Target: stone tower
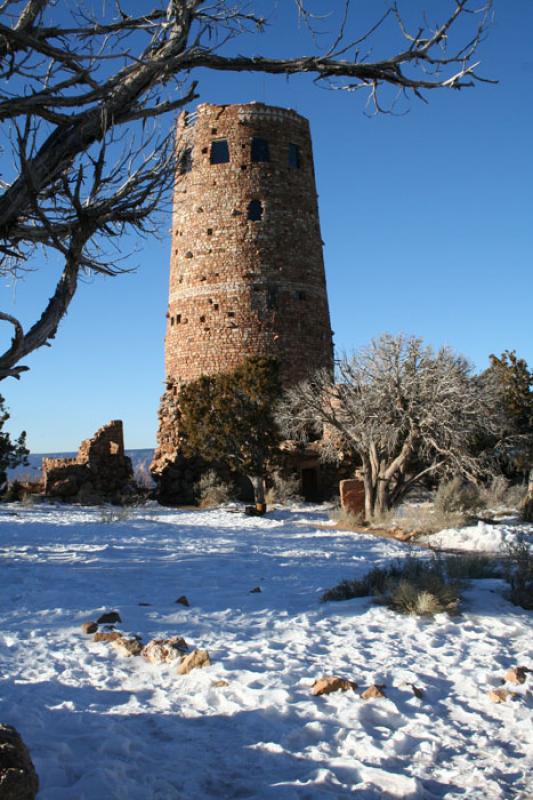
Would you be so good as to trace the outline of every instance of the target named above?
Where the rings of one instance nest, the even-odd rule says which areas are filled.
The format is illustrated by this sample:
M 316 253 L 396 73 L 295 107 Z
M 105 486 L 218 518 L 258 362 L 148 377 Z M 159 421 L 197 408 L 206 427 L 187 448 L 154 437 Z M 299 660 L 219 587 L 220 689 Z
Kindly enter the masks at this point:
M 333 368 L 333 349 L 327 298 L 310 132 L 307 120 L 293 111 L 257 103 L 228 106 L 201 104 L 195 113 L 180 115 L 177 134 L 179 162 L 175 187 L 169 297 L 165 345 L 166 391 L 161 400 L 159 442 L 152 467 L 160 479 L 177 457 L 175 418 L 176 400 L 180 385 L 204 375 L 233 370 L 246 356 L 275 356 L 279 361 L 284 385 L 299 381 L 320 367 Z

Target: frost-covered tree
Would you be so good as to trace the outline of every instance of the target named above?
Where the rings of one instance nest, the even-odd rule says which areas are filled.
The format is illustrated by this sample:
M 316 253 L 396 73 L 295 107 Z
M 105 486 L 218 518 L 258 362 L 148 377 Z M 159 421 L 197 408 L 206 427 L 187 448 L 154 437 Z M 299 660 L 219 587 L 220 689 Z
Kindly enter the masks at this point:
M 84 273 L 114 275 L 124 270 L 122 247 L 116 242 L 128 229 L 145 234 L 161 229 L 161 220 L 154 217 L 168 199 L 176 164 L 172 128 L 173 114 L 198 98 L 198 79 L 208 70 L 282 75 L 309 74 L 320 86 L 367 93 L 372 108 L 379 113 L 386 105 L 386 86 L 401 95 L 422 97 L 436 90 L 460 90 L 479 81 L 477 50 L 490 18 L 491 0 L 441 0 L 436 21 L 424 14 L 424 2 L 406 5 L 408 18 L 401 17 L 397 2 L 381 4 L 374 21 L 366 30 L 360 27 L 359 4 L 346 0 L 282 0 L 194 0 L 97 2 L 75 3 L 47 0 L 6 0 L 0 4 L 0 149 L 6 152 L 0 184 L 0 275 L 17 279 L 31 267 L 60 268 L 59 278 L 36 321 L 26 326 L 11 314 L 0 310 L 0 320 L 10 325 L 13 340 L 0 357 L 0 378 L 21 376 L 24 358 L 53 339 Z M 260 37 L 263 30 L 282 26 L 293 26 L 295 47 L 281 58 L 271 55 Z M 381 35 L 387 36 L 382 57 L 373 57 Z M 302 53 L 295 51 L 304 31 L 308 34 Z M 396 45 L 390 41 L 396 30 Z
M 25 446 L 26 438 L 26 433 L 22 432 L 16 439 L 12 440 L 10 434 L 2 429 L 10 416 L 4 405 L 4 399 L 0 394 L 0 490 L 7 481 L 7 469 L 14 468 L 22 464 L 27 465 L 27 456 L 29 452 Z
M 481 474 L 481 464 L 471 450 L 481 431 L 492 425 L 492 416 L 488 412 L 480 385 L 473 379 L 468 361 L 446 348 L 435 352 L 416 337 L 383 335 L 350 357 L 341 359 L 335 381 L 328 372 L 322 371 L 290 390 L 279 407 L 278 419 L 284 433 L 291 438 L 306 437 L 311 429 L 324 431 L 324 457 L 337 458 L 340 451 L 349 452 L 362 466 L 365 489 L 365 512 L 368 519 L 389 509 L 401 501 L 409 490 L 426 476 L 447 473 L 462 475 L 471 479 Z

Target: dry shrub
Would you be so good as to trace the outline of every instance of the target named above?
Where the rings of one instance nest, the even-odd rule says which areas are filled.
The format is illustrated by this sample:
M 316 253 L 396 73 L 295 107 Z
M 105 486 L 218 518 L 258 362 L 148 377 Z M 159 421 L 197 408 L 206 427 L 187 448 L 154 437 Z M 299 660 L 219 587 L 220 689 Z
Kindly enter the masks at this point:
M 496 577 L 501 574 L 501 565 L 497 558 L 483 554 L 478 554 L 474 553 L 470 554 L 465 554 L 449 556 L 443 559 L 443 567 L 448 577 L 454 580 L 476 580 Z
M 435 533 L 448 528 L 459 528 L 464 526 L 467 522 L 467 518 L 464 513 L 457 511 L 444 511 L 432 504 L 405 506 L 401 508 L 401 513 L 397 513 L 393 520 L 393 526 L 406 531 L 412 531 L 423 534 L 428 534 Z
M 300 493 L 300 479 L 296 476 L 283 476 L 278 473 L 274 473 L 272 477 L 272 482 L 266 493 L 266 500 L 267 504 L 271 505 L 275 503 L 283 505 L 287 505 L 294 502 L 301 502 L 303 499 Z
M 227 483 L 223 482 L 214 470 L 207 470 L 201 477 L 195 487 L 199 502 L 200 507 L 205 508 L 210 508 L 219 506 L 229 502 L 232 498 L 232 489 Z
M 330 520 L 336 523 L 338 527 L 344 526 L 348 529 L 360 529 L 364 526 L 365 519 L 364 511 L 357 514 L 353 514 L 344 509 L 340 506 L 335 506 L 330 513 Z
M 444 514 L 456 513 L 458 512 L 465 515 L 472 514 L 479 510 L 483 505 L 480 488 L 474 484 L 465 482 L 460 477 L 456 477 L 451 480 L 443 482 L 439 485 L 434 502 L 434 507 L 436 512 Z
M 429 561 L 410 557 L 383 568 L 376 567 L 360 579 L 353 581 L 344 581 L 322 594 L 322 601 L 337 601 L 366 596 L 373 596 L 392 609 L 405 614 L 432 615 L 437 613 L 457 611 L 460 600 L 460 588 L 458 582 L 449 578 L 438 560 Z
M 533 554 L 530 549 L 528 543 L 522 535 L 518 535 L 515 542 L 509 544 L 506 549 L 507 553 L 507 559 L 505 571 L 505 575 L 510 587 L 509 598 L 513 604 L 529 610 L 533 609 Z
M 483 506 L 488 509 L 500 508 L 506 510 L 518 510 L 523 506 L 528 488 L 523 484 L 517 484 L 511 485 L 509 481 L 503 476 L 495 476 L 487 487 L 482 487 L 480 495 Z

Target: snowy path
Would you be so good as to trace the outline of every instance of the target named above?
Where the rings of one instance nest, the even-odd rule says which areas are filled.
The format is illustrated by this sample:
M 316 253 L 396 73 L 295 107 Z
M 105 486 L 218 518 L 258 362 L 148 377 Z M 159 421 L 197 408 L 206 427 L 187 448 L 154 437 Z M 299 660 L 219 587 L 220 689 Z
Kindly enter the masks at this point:
M 326 517 L 318 508 L 277 511 L 260 520 L 222 510 L 205 512 L 140 509 L 124 522 L 103 523 L 101 511 L 45 506 L 0 508 L 0 721 L 17 726 L 29 746 L 42 782 L 39 800 L 147 800 L 262 798 L 278 800 L 356 797 L 360 800 L 396 798 L 463 798 L 489 800 L 533 797 L 532 675 L 513 701 L 494 706 L 486 692 L 499 685 L 506 668 L 519 664 L 533 667 L 532 613 L 513 607 L 504 598 L 502 581 L 477 581 L 467 592 L 460 616 L 427 620 L 400 616 L 365 599 L 319 604 L 320 593 L 343 578 L 361 575 L 373 564 L 407 554 L 406 546 L 388 540 L 314 527 Z M 148 639 L 177 634 L 211 654 L 212 667 L 180 677 L 172 666 L 152 666 L 139 658 L 125 659 L 106 644 L 95 644 L 81 633 L 80 624 L 107 609 L 118 609 L 123 619 L 122 629 Z M 348 676 L 364 688 L 374 682 L 386 683 L 387 698 L 364 702 L 354 693 L 315 698 L 309 694 L 312 681 L 324 673 Z M 413 696 L 411 682 L 426 690 L 423 700 Z M 188 609 L 174 603 L 184 593 L 192 603 Z M 213 687 L 218 680 L 228 681 L 228 687 Z M 258 584 L 262 593 L 249 593 Z

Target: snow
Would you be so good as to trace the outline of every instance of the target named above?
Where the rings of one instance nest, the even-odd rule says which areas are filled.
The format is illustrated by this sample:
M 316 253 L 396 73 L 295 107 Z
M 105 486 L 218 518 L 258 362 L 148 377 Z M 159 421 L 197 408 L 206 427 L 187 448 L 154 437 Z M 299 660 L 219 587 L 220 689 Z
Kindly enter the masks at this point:
M 432 547 L 439 549 L 463 550 L 480 553 L 504 553 L 516 540 L 517 534 L 521 534 L 523 538 L 528 544 L 533 545 L 533 526 L 524 524 L 520 525 L 514 522 L 503 522 L 497 525 L 479 521 L 476 525 L 468 526 L 458 529 L 447 529 L 428 537 L 426 541 Z
M 495 579 L 471 582 L 459 616 L 440 615 L 430 619 L 401 616 L 364 598 L 338 603 L 320 603 L 321 593 L 342 579 L 360 576 L 371 566 L 413 553 L 413 547 L 373 536 L 320 527 L 328 517 L 321 507 L 303 506 L 254 518 L 228 508 L 207 511 L 162 509 L 156 505 L 133 510 L 127 520 L 103 510 L 46 505 L 25 506 L 0 506 L 0 721 L 16 726 L 28 744 L 41 781 L 40 800 L 151 800 L 261 798 L 280 800 L 356 797 L 360 800 L 456 798 L 495 800 L 529 796 L 533 760 L 531 674 L 509 702 L 493 705 L 486 692 L 500 685 L 506 669 L 517 664 L 532 667 L 531 613 L 513 606 L 505 598 L 505 583 Z M 144 641 L 181 634 L 193 648 L 208 649 L 213 666 L 178 677 L 175 665 L 152 666 L 140 658 L 123 658 L 111 647 L 81 634 L 80 625 L 107 610 L 119 610 L 124 632 L 141 635 Z M 315 697 L 309 692 L 314 679 L 332 673 L 357 681 L 361 690 L 375 682 L 386 684 L 386 698 L 363 701 L 357 692 Z M 489 541 L 492 550 L 514 534 L 512 524 L 441 533 L 441 544 Z M 190 609 L 174 603 L 184 593 L 190 601 Z M 425 691 L 422 700 L 414 695 L 411 683 Z

